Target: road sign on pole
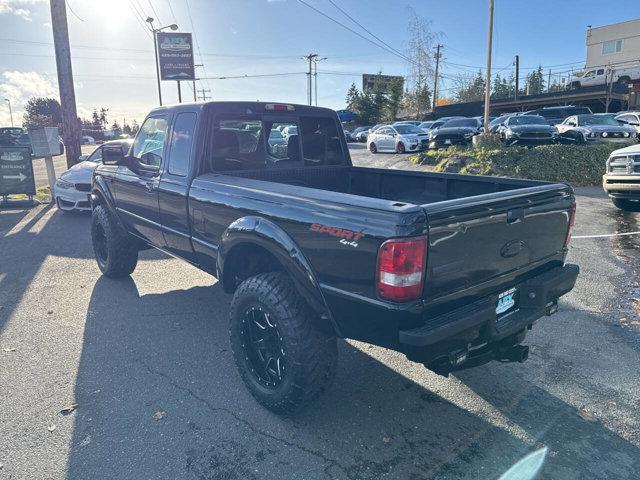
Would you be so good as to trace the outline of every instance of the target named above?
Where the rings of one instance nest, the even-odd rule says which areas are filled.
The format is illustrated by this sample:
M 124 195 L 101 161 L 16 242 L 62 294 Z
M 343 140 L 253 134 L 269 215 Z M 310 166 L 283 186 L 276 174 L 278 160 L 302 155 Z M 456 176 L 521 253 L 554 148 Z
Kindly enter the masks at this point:
M 0 146 L 0 196 L 6 196 L 14 194 L 25 194 L 31 196 L 36 194 L 34 175 L 31 156 L 29 147 L 18 147 Z

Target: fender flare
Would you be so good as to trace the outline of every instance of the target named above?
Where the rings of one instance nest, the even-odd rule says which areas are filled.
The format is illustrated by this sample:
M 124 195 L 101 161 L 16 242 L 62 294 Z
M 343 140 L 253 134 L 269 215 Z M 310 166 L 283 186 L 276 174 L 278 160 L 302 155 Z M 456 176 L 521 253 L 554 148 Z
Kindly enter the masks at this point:
M 124 225 L 116 211 L 115 204 L 115 200 L 110 189 L 108 187 L 107 183 L 103 177 L 99 175 L 96 175 L 93 180 L 91 195 L 91 204 L 93 209 L 98 203 L 105 207 L 117 222 L 118 226 L 124 229 Z
M 335 335 L 342 336 L 340 330 L 333 317 L 309 262 L 301 250 L 290 236 L 276 224 L 264 218 L 253 216 L 246 216 L 238 219 L 229 225 L 222 235 L 218 250 L 216 265 L 217 273 L 216 277 L 222 281 L 224 277 L 225 260 L 234 247 L 242 244 L 259 246 L 272 254 L 290 276 L 298 293 L 304 298 L 315 313 L 320 321 L 319 327 L 326 330 L 327 326 Z

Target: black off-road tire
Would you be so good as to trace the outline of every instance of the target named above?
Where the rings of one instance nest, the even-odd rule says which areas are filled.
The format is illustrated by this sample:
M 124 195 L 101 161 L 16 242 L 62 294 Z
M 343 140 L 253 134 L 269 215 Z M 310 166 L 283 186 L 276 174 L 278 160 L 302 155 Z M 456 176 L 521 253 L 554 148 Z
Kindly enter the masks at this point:
M 93 247 L 96 260 L 103 275 L 112 278 L 120 278 L 130 275 L 136 268 L 138 257 L 138 248 L 134 239 L 118 225 L 106 208 L 98 204 L 93 210 L 91 230 Z
M 640 201 L 633 201 L 626 199 L 619 199 L 613 198 L 612 201 L 615 206 L 620 209 L 624 211 L 633 212 L 640 212 Z
M 311 310 L 296 290 L 290 278 L 285 273 L 273 272 L 256 275 L 242 282 L 234 294 L 230 309 L 230 341 L 235 361 L 241 377 L 250 392 L 261 405 L 279 415 L 289 415 L 304 407 L 323 393 L 333 380 L 337 363 L 337 341 L 335 337 L 321 332 L 313 326 Z M 277 342 L 281 347 L 283 368 L 282 373 L 271 386 L 265 384 L 251 359 L 256 359 L 255 352 L 247 336 L 251 314 L 257 310 L 267 314 L 271 325 L 275 328 Z

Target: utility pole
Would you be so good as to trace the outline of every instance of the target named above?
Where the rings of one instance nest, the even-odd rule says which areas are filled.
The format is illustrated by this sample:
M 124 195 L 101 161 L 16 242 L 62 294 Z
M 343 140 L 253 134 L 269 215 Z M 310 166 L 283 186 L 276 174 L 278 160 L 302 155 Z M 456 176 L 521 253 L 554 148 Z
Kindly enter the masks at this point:
M 515 55 L 515 87 L 514 100 L 516 101 L 518 100 L 519 92 L 519 55 Z
M 212 97 L 206 95 L 211 92 L 211 90 L 205 89 L 203 88 L 197 91 L 201 92 L 201 97 L 199 98 L 203 101 L 206 101 Z
M 547 88 L 547 92 L 550 92 L 551 82 L 551 71 L 549 68 L 548 77 Z
M 53 33 L 57 72 L 62 118 L 62 132 L 65 149 L 67 164 L 69 168 L 78 162 L 81 154 L 80 137 L 80 127 L 77 114 L 69 40 L 65 0 L 50 0 L 51 20 Z
M 489 130 L 490 95 L 491 79 L 491 69 L 492 47 L 493 20 L 494 8 L 494 0 L 489 0 L 489 14 L 488 37 L 487 65 L 486 70 L 486 76 L 484 114 L 484 131 L 488 132 Z
M 435 72 L 432 108 L 432 112 L 436 112 L 435 111 L 437 104 L 438 87 L 439 67 L 440 58 L 441 56 L 440 51 L 443 46 L 439 43 L 437 46 L 435 58 L 436 59 Z
M 319 62 L 327 59 L 327 57 L 324 57 L 320 58 L 315 58 L 314 61 L 314 74 L 313 72 L 314 77 L 315 97 L 315 106 L 319 105 L 318 104 L 318 92 L 317 71 L 317 65 Z
M 197 101 L 196 79 L 194 74 L 193 85 L 193 90 L 194 102 Z M 196 67 L 204 67 L 204 65 L 202 64 L 194 64 L 194 71 Z
M 308 75 L 307 89 L 308 105 L 312 105 L 312 65 L 314 61 L 319 55 L 315 53 L 310 53 L 304 56 L 303 59 L 308 61 L 308 68 L 307 77 Z
M 606 77 L 608 80 L 608 85 L 606 85 L 607 89 L 606 100 L 605 109 L 605 113 L 609 113 L 609 108 L 611 101 L 612 88 L 613 84 L 614 70 L 610 68 L 610 77 L 608 71 Z

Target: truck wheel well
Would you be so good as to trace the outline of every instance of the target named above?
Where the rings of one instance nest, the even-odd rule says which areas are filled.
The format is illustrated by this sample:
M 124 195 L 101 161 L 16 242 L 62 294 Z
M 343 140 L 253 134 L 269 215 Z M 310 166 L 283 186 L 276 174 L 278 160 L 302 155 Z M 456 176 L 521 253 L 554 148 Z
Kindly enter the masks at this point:
M 222 277 L 222 282 L 225 292 L 229 293 L 233 293 L 240 284 L 246 279 L 262 273 L 283 271 L 285 270 L 275 256 L 262 247 L 251 244 L 241 244 L 233 247 L 228 253 L 224 263 L 224 269 Z

